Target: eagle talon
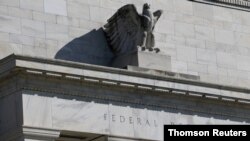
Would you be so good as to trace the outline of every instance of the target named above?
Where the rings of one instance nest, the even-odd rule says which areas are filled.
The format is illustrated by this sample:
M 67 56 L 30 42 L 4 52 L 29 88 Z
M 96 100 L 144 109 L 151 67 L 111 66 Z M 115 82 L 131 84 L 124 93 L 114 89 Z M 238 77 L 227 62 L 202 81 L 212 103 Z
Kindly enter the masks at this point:
M 148 48 L 148 49 L 151 53 L 153 50 L 153 48 Z
M 156 53 L 160 52 L 160 49 L 159 48 L 155 48 L 154 50 Z
M 146 47 L 141 47 L 141 50 L 144 51 L 146 50 Z

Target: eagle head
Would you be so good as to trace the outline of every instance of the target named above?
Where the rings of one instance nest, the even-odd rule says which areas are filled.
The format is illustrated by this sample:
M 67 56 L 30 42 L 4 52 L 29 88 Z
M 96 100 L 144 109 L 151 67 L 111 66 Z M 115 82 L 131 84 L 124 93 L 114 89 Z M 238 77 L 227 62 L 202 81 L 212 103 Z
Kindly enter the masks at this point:
M 146 2 L 143 6 L 143 9 L 150 9 L 150 5 L 147 3 Z

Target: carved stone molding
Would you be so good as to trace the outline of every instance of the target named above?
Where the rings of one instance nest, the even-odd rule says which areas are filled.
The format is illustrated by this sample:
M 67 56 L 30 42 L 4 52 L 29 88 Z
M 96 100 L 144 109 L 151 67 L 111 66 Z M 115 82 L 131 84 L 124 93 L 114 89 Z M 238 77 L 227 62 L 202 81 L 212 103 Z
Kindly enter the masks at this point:
M 250 1 L 248 0 L 191 0 L 191 1 L 204 3 L 211 4 L 219 6 L 231 8 L 245 11 L 250 11 Z

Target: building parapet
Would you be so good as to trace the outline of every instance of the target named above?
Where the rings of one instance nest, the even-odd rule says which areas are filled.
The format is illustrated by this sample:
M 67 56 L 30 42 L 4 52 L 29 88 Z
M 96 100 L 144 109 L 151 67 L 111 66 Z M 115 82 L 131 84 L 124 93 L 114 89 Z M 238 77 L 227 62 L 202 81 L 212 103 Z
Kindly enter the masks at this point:
M 31 57 L 18 55 L 11 55 L 0 61 L 0 78 L 5 77 L 9 71 L 17 70 L 24 73 L 34 75 L 42 75 L 48 77 L 55 77 L 74 80 L 78 81 L 82 81 L 96 83 L 103 85 L 107 85 L 124 87 L 133 89 L 137 89 L 155 92 L 168 93 L 180 95 L 184 95 L 194 97 L 198 97 L 211 99 L 215 99 L 225 101 L 229 101 L 241 103 L 250 103 L 250 90 L 247 88 L 236 87 L 202 82 L 198 80 L 191 80 L 183 78 L 176 78 L 172 73 L 172 76 L 153 74 L 144 73 L 144 72 L 126 70 L 86 64 L 66 61 L 57 60 Z

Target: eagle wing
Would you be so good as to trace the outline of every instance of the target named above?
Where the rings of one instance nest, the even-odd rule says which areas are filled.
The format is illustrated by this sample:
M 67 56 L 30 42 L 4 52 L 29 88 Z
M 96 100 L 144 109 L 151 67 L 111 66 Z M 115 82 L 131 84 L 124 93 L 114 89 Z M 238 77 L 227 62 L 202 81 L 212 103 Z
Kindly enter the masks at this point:
M 137 46 L 141 44 L 142 42 L 143 31 L 142 22 L 142 16 L 138 14 L 138 13 L 134 5 L 130 4 L 122 7 L 109 19 L 106 25 L 104 25 L 104 31 L 106 35 L 109 44 L 115 54 L 122 54 L 131 53 L 135 51 L 137 51 Z
M 155 37 L 153 33 L 153 31 L 158 20 L 161 16 L 163 12 L 162 10 L 158 10 L 153 13 L 154 18 L 153 21 L 154 19 L 153 23 L 152 32 L 149 32 L 147 38 L 146 47 L 149 48 L 153 48 L 155 45 Z
M 154 12 L 153 15 L 156 19 L 158 22 L 158 20 L 161 16 L 163 12 L 162 10 L 158 10 Z

